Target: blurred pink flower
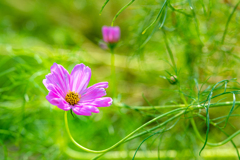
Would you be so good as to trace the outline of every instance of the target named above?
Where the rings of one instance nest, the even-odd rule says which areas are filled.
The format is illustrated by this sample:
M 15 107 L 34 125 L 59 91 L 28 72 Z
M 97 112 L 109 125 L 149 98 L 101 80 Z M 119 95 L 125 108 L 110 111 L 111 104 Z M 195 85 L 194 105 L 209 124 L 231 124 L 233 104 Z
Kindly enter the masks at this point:
M 92 112 L 99 113 L 99 109 L 96 107 L 109 107 L 112 103 L 112 99 L 109 97 L 102 97 L 106 95 L 105 88 L 108 88 L 108 82 L 101 82 L 93 85 L 87 88 L 89 82 L 91 77 L 91 69 L 83 64 L 77 64 L 69 75 L 68 71 L 64 67 L 56 63 L 54 63 L 50 70 L 51 70 L 51 74 L 50 72 L 43 81 L 43 83 L 49 92 L 46 98 L 51 104 L 56 106 L 61 109 L 67 111 L 71 109 L 75 114 L 80 115 L 90 116 Z
M 120 37 L 120 29 L 117 25 L 117 27 L 111 27 L 103 26 L 102 28 L 103 40 L 107 43 L 117 43 L 119 41 Z

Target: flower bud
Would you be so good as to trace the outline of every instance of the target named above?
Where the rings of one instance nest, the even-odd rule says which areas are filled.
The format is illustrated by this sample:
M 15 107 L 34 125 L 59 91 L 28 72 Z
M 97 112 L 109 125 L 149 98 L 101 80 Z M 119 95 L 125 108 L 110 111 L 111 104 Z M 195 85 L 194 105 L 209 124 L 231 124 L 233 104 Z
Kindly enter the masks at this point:
M 120 28 L 118 26 L 114 27 L 110 27 L 104 26 L 102 28 L 103 40 L 107 43 L 117 43 L 119 41 L 120 37 Z
M 176 75 L 171 76 L 169 79 L 168 79 L 171 84 L 175 84 L 179 81 L 178 80 Z

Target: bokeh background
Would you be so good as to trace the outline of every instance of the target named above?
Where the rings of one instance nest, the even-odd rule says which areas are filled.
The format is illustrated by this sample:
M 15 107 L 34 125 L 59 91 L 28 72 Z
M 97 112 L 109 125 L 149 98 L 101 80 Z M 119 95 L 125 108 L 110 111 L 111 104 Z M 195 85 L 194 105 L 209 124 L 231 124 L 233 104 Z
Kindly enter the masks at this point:
M 188 102 L 192 103 L 198 95 L 194 79 L 207 90 L 216 83 L 224 79 L 239 78 L 240 24 L 240 6 L 235 5 L 239 2 L 235 0 L 221 0 L 217 1 L 207 0 L 193 0 L 185 1 L 171 0 L 165 8 L 155 23 L 143 34 L 142 33 L 156 18 L 164 2 L 160 0 L 136 1 L 118 16 L 114 24 L 121 27 L 121 38 L 115 51 L 116 57 L 116 72 L 117 86 L 110 85 L 107 90 L 108 96 L 112 96 L 112 89 L 116 88 L 118 95 L 118 101 L 126 104 L 130 107 L 123 108 L 116 105 L 106 108 L 100 108 L 100 113 L 89 117 L 83 116 L 68 116 L 70 129 L 74 138 L 81 144 L 89 148 L 99 150 L 107 148 L 117 142 L 142 124 L 156 116 L 168 111 L 167 109 L 146 111 L 131 109 L 132 106 L 155 106 L 171 104 L 182 104 L 177 86 L 170 83 L 164 77 L 170 78 L 170 74 L 174 74 L 168 52 L 172 52 L 179 71 L 177 76 Z M 110 54 L 108 50 L 100 49 L 99 44 L 102 40 L 101 27 L 105 25 L 109 26 L 118 11 L 130 1 L 124 0 L 110 0 L 104 9 L 101 15 L 98 15 L 105 0 L 23 0 L 0 0 L 0 159 L 48 159 L 91 159 L 96 155 L 86 153 L 77 148 L 70 140 L 65 129 L 63 116 L 65 112 L 52 105 L 45 99 L 47 91 L 42 82 L 54 62 L 61 64 L 70 72 L 76 64 L 83 63 L 91 68 L 92 74 L 90 85 L 103 81 L 111 81 Z M 194 134 L 188 118 L 182 117 L 172 130 L 160 135 L 155 136 L 143 143 L 135 159 L 146 159 L 146 155 L 152 159 L 202 159 L 237 159 L 237 155 L 230 142 L 218 148 L 206 147 L 201 156 L 198 154 L 203 144 Z M 134 152 L 148 134 L 121 145 L 101 159 L 131 159 Z M 228 134 L 232 134 L 240 128 L 238 115 L 229 119 L 229 124 L 225 129 Z M 216 142 L 223 140 L 227 137 L 214 127 L 210 128 L 209 141 Z M 214 118 L 226 115 L 232 106 L 210 109 L 210 117 Z M 205 136 L 206 128 L 205 121 L 196 118 L 196 123 L 203 138 Z M 213 101 L 232 101 L 232 96 L 225 96 Z M 238 89 L 238 83 L 229 83 L 229 89 Z M 239 135 L 233 139 L 235 143 L 240 148 Z M 146 128 L 152 127 L 167 119 L 162 119 Z M 201 100 L 206 100 L 206 94 L 200 93 Z M 237 109 L 232 113 L 237 115 Z M 202 115 L 206 115 L 203 110 Z

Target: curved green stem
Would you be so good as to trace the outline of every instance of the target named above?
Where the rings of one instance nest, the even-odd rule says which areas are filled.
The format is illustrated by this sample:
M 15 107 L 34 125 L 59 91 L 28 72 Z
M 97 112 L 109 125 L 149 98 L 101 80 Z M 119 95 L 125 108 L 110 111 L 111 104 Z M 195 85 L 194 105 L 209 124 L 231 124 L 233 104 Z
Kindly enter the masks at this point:
M 95 153 L 104 153 L 116 147 L 127 140 L 129 138 L 134 134 L 146 126 L 150 124 L 163 117 L 176 112 L 184 110 L 184 108 L 180 108 L 173 110 L 158 116 L 159 117 L 156 117 L 142 125 L 122 139 L 121 140 L 110 147 L 106 149 L 98 151 L 89 149 L 84 147 L 75 141 L 75 140 L 72 136 L 69 129 L 67 117 L 67 110 L 64 115 L 66 129 L 69 136 L 73 143 L 81 149 L 88 152 Z
M 155 130 L 167 124 L 173 120 L 179 117 L 186 112 L 184 111 L 186 110 L 182 111 L 174 116 L 170 118 L 162 123 L 148 130 L 142 132 L 136 135 L 130 137 L 123 142 L 124 143 L 136 138 L 145 134 L 150 133 Z M 93 160 L 95 160 L 99 158 L 105 154 L 106 153 L 102 153 L 93 158 Z M 174 125 L 172 126 L 168 129 L 168 130 L 172 128 L 174 126 L 176 125 Z

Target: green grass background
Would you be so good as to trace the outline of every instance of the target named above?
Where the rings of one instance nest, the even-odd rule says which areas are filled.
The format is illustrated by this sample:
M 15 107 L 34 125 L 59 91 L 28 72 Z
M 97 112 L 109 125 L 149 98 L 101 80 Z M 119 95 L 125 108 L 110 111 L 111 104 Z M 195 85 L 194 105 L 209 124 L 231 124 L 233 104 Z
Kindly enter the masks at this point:
M 89 159 L 95 156 L 83 152 L 72 143 L 66 133 L 63 116 L 65 112 L 50 104 L 46 99 L 47 91 L 42 82 L 54 62 L 61 64 L 70 72 L 76 64 L 83 63 L 91 68 L 92 74 L 90 85 L 103 81 L 109 81 L 108 96 L 112 95 L 112 88 L 116 87 L 120 101 L 130 106 L 144 106 L 149 105 L 142 95 L 154 106 L 169 104 L 182 104 L 178 91 L 177 85 L 170 84 L 167 80 L 159 76 L 169 77 L 166 71 L 174 74 L 166 45 L 167 43 L 174 56 L 179 72 L 178 78 L 189 103 L 193 102 L 198 95 L 194 78 L 198 81 L 199 85 L 204 84 L 204 89 L 224 79 L 239 78 L 240 46 L 239 28 L 240 24 L 240 6 L 233 10 L 238 1 L 223 0 L 217 1 L 198 0 L 184 1 L 170 0 L 171 5 L 176 9 L 166 8 L 155 24 L 148 29 L 145 34 L 141 34 L 156 18 L 163 4 L 161 0 L 136 1 L 120 14 L 113 24 L 121 27 L 121 39 L 116 50 L 116 72 L 117 86 L 111 86 L 110 52 L 100 49 L 98 43 L 102 39 L 101 30 L 102 25 L 110 25 L 115 14 L 130 1 L 124 0 L 110 0 L 100 16 L 99 13 L 104 1 L 70 0 L 49 1 L 45 0 L 28 0 L 24 1 L 12 0 L 1 0 L 0 5 L 0 159 L 44 159 L 48 160 L 55 159 Z M 117 142 L 142 124 L 156 116 L 168 111 L 167 109 L 159 110 L 143 111 L 113 106 L 105 108 L 100 108 L 100 113 L 89 117 L 83 116 L 68 116 L 70 129 L 74 138 L 81 144 L 89 148 L 99 150 L 107 148 Z M 176 126 L 171 130 L 163 134 L 154 136 L 143 144 L 139 150 L 145 152 L 153 150 L 167 151 L 172 150 L 176 151 L 177 155 L 166 159 L 237 159 L 236 153 L 222 157 L 217 155 L 210 157 L 197 155 L 203 144 L 199 141 L 192 130 L 188 118 L 182 117 Z M 114 151 L 134 151 L 148 134 L 117 147 Z M 228 125 L 225 129 L 227 133 L 231 134 L 240 128 L 238 117 L 231 117 Z M 214 118 L 225 115 L 229 112 L 230 106 L 210 109 L 210 117 Z M 211 125 L 209 141 L 217 142 L 227 138 Z M 205 122 L 196 117 L 196 122 L 201 134 L 205 137 L 206 127 Z M 214 149 L 233 149 L 232 144 L 228 143 Z M 232 96 L 221 96 L 217 101 L 226 98 L 221 101 L 232 100 Z M 233 139 L 237 146 L 240 147 L 239 136 Z M 238 88 L 236 83 L 229 84 L 229 89 Z M 150 128 L 167 119 L 162 119 L 146 128 Z M 166 15 L 165 22 L 162 28 L 158 29 L 159 25 L 163 20 Z M 202 100 L 206 97 L 204 93 L 200 93 Z M 132 155 L 126 158 L 117 157 L 119 159 L 131 159 Z M 75 151 L 81 152 L 80 157 Z M 238 114 L 238 109 L 232 114 Z M 137 155 L 136 160 L 142 157 Z

